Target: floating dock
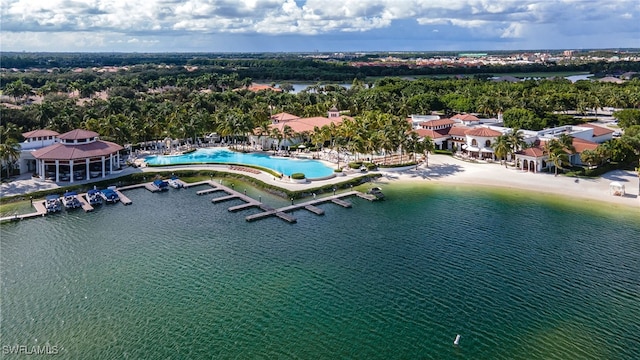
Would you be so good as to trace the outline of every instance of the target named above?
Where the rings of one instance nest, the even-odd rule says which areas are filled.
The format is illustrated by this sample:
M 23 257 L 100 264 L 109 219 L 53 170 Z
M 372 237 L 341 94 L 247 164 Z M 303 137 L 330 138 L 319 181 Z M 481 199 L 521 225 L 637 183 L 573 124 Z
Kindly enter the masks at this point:
M 127 197 L 119 190 L 115 190 L 115 191 L 119 198 L 121 203 L 124 205 L 131 205 L 132 203 L 132 201 Z
M 212 198 L 211 203 L 217 203 L 237 199 L 244 201 L 242 204 L 229 207 L 227 211 L 235 212 L 255 207 L 260 208 L 262 212 L 246 216 L 245 219 L 249 222 L 272 216 L 275 216 L 291 223 L 297 222 L 296 218 L 288 213 L 297 210 L 304 209 L 318 215 L 324 215 L 324 210 L 315 206 L 329 201 L 345 208 L 353 207 L 351 203 L 342 199 L 351 196 L 357 196 L 371 201 L 376 200 L 375 196 L 355 191 L 350 191 L 319 198 L 290 205 L 275 209 L 233 189 L 212 181 L 202 181 L 197 183 L 188 184 L 184 187 L 188 187 L 205 184 L 211 186 L 211 188 L 198 191 L 197 195 L 204 195 L 219 191 L 227 192 L 227 195 Z
M 82 209 L 86 212 L 90 212 L 94 210 L 94 207 L 91 205 L 89 203 L 86 199 L 87 194 L 85 193 L 78 195 L 77 197 L 81 204 Z

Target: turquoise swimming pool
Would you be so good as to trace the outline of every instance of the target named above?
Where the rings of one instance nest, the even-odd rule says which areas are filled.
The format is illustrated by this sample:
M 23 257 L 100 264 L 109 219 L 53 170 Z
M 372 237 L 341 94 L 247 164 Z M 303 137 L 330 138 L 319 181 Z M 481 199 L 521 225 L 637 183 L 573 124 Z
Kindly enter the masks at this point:
M 315 160 L 275 157 L 262 153 L 241 153 L 232 151 L 222 148 L 209 148 L 205 149 L 199 149 L 192 153 L 180 155 L 153 155 L 145 158 L 145 162 L 150 165 L 169 165 L 192 164 L 196 163 L 201 164 L 211 163 L 226 164 L 243 164 L 260 166 L 274 170 L 288 176 L 294 173 L 304 173 L 306 177 L 311 179 L 327 177 L 333 174 L 333 169 L 320 162 Z

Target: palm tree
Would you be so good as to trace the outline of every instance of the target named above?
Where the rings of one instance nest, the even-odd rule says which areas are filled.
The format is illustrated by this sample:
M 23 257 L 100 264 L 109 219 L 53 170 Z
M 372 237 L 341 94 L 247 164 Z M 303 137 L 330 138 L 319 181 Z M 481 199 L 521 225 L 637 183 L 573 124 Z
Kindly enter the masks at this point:
M 426 161 L 426 166 L 428 167 L 429 166 L 428 161 L 429 154 L 436 150 L 435 149 L 435 145 L 432 139 L 428 136 L 427 136 L 422 139 L 422 149 L 424 152 L 425 157 Z
M 276 145 L 274 149 L 274 155 L 278 149 L 279 151 L 279 146 L 281 139 L 282 141 L 283 136 L 279 129 L 275 127 L 271 129 L 270 137 L 276 140 Z
M 555 176 L 559 175 L 558 174 L 558 169 L 564 169 L 564 166 L 569 164 L 569 159 L 566 151 L 563 145 L 560 141 L 556 139 L 552 139 L 545 144 L 545 150 L 549 156 L 549 160 L 554 164 L 555 168 Z
M 9 178 L 11 174 L 11 170 L 13 169 L 13 165 L 14 161 L 20 157 L 21 148 L 19 143 L 16 139 L 12 138 L 4 138 L 2 143 L 0 145 L 0 158 L 5 165 L 7 170 L 7 178 Z
M 524 135 L 522 131 L 516 128 L 512 132 L 507 135 L 508 142 L 510 146 L 510 152 L 514 158 L 516 152 L 519 151 L 527 146 L 526 142 L 524 140 Z
M 497 137 L 496 141 L 495 141 L 492 146 L 495 154 L 500 160 L 502 164 L 503 157 L 504 159 L 505 168 L 507 168 L 507 161 L 506 156 L 510 153 L 511 149 L 510 140 L 510 135 L 504 134 Z

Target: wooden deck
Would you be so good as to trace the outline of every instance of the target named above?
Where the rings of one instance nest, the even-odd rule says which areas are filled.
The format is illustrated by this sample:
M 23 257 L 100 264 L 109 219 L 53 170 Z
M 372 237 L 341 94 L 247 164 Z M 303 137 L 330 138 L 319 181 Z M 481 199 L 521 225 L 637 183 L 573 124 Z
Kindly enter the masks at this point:
M 31 213 L 23 214 L 17 214 L 12 216 L 8 216 L 0 218 L 0 222 L 19 221 L 25 219 L 33 218 L 34 217 L 45 216 L 47 213 L 44 201 L 36 201 L 32 203 L 32 205 L 36 211 Z

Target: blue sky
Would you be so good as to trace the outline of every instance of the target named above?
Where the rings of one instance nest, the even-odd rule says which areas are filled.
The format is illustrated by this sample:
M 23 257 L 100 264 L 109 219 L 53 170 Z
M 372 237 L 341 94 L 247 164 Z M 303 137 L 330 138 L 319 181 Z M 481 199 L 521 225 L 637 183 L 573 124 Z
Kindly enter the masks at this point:
M 188 52 L 294 52 L 401 51 L 438 51 L 612 48 L 640 48 L 640 1 L 636 0 L 135 0 L 1 0 L 1 51 L 49 51 Z

